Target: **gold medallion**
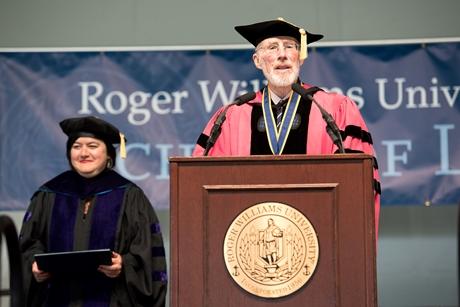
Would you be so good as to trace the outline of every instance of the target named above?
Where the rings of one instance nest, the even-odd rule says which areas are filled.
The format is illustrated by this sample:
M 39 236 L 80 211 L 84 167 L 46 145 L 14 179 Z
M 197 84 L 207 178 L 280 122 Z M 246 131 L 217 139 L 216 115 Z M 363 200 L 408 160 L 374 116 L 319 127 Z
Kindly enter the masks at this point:
M 306 284 L 313 274 L 317 265 L 319 256 L 319 246 L 316 233 L 310 221 L 298 210 L 288 205 L 276 202 L 264 202 L 250 207 L 236 217 L 228 229 L 225 237 L 223 250 L 225 263 L 228 271 L 237 284 L 248 292 L 260 297 L 269 298 L 274 298 L 286 296 L 296 291 Z

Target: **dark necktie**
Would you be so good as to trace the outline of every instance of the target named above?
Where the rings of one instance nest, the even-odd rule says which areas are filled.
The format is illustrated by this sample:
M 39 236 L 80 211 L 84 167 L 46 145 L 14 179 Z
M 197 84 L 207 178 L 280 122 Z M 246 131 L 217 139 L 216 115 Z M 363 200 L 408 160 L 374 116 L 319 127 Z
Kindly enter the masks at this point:
M 288 99 L 284 99 L 286 100 L 280 100 L 277 105 L 274 106 L 275 110 L 275 117 L 277 129 L 279 132 L 281 124 L 285 106 L 288 101 Z

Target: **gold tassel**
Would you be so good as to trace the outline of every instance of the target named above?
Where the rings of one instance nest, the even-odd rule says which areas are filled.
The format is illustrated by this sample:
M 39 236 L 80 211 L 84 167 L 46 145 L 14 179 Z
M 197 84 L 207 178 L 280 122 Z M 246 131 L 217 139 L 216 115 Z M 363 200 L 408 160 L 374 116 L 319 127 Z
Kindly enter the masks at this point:
M 120 132 L 119 134 L 120 136 L 120 157 L 123 159 L 125 159 L 127 155 L 126 150 L 125 138 L 124 134 Z
M 305 30 L 301 28 L 299 31 L 301 35 L 300 50 L 299 58 L 302 60 L 306 59 L 308 57 L 307 48 L 307 35 Z
M 307 46 L 307 35 L 305 30 L 301 28 L 300 28 L 292 23 L 288 22 L 281 17 L 276 18 L 280 21 L 282 21 L 287 23 L 297 28 L 299 28 L 300 36 L 301 34 L 300 45 L 300 52 L 299 56 L 300 60 L 303 60 L 307 58 L 308 57 Z

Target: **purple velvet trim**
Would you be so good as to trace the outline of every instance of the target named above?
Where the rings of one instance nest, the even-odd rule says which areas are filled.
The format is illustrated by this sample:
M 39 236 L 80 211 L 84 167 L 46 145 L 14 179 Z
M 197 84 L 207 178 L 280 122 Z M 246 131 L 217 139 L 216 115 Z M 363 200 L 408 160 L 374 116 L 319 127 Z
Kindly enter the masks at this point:
M 167 282 L 168 279 L 167 274 L 165 271 L 153 271 L 152 273 L 152 277 L 153 281 L 156 281 Z
M 53 208 L 51 222 L 50 221 L 49 239 L 48 252 L 56 252 L 69 251 L 73 250 L 74 236 L 74 228 L 76 215 L 78 211 L 78 207 L 79 201 L 78 197 L 60 194 L 56 194 L 55 201 Z
M 115 245 L 115 237 L 117 229 L 117 226 L 125 191 L 124 187 L 123 189 L 116 189 L 108 193 L 103 193 L 96 196 L 96 203 L 92 212 L 91 229 L 91 233 L 89 243 L 89 249 L 109 248 L 113 250 Z
M 114 188 L 128 185 L 131 182 L 112 170 L 107 170 L 93 178 L 83 178 L 74 171 L 68 171 L 61 174 L 44 184 L 40 190 L 49 191 L 62 194 L 75 195 L 83 199 L 93 195 L 114 189 Z
M 164 257 L 165 255 L 165 251 L 163 247 L 152 247 L 151 251 L 152 255 L 152 257 Z
M 25 223 L 29 221 L 32 216 L 32 212 L 31 211 L 27 211 L 24 216 L 23 221 L 23 223 Z
M 161 230 L 160 223 L 154 223 L 150 225 L 151 233 L 153 234 L 157 234 L 161 233 Z
M 91 231 L 88 249 L 94 249 L 107 248 L 114 249 L 118 222 L 124 196 L 125 188 L 119 188 L 106 193 L 97 194 L 91 218 Z M 92 279 L 84 285 L 84 290 L 88 297 L 85 301 L 84 307 L 104 307 L 109 306 L 111 290 L 113 286 L 113 281 L 100 274 L 99 278 Z
M 50 223 L 49 236 L 49 251 L 68 251 L 73 250 L 75 221 L 79 208 L 79 202 L 88 197 L 95 197 L 95 202 L 93 206 L 91 220 L 91 232 L 87 249 L 114 248 L 118 222 L 126 188 L 131 183 L 113 171 L 107 171 L 96 177 L 88 180 L 77 175 L 72 170 L 58 176 L 43 186 L 40 190 L 56 194 Z M 110 297 L 113 287 L 113 281 L 99 272 L 93 275 L 84 277 L 84 282 L 79 282 L 85 294 L 83 299 L 85 307 L 109 307 Z M 50 299 L 48 306 L 67 306 L 69 301 L 69 293 L 70 285 L 66 276 L 61 280 L 51 283 L 49 289 Z

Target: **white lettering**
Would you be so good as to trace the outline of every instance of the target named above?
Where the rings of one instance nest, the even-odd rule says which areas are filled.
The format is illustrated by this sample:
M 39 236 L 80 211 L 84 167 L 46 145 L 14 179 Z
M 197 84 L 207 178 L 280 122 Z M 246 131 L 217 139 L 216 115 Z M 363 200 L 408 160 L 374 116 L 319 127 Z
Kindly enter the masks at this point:
M 431 83 L 436 86 L 432 86 L 430 88 L 432 99 L 431 107 L 433 108 L 437 108 L 441 107 L 439 100 L 438 89 L 439 88 L 435 85 L 439 84 L 437 78 L 432 78 Z
M 359 109 L 360 109 L 364 106 L 365 102 L 363 96 L 363 89 L 360 87 L 352 87 L 347 90 L 346 95 L 356 103 Z
M 156 179 L 163 180 L 169 180 L 169 157 L 173 155 L 171 152 L 173 148 L 173 144 L 155 144 L 155 148 L 159 149 L 160 155 L 159 160 L 160 158 L 160 174 L 156 175 Z M 193 149 L 195 145 L 193 144 L 179 144 L 178 147 L 180 152 L 179 155 L 182 156 L 191 156 Z
M 428 108 L 428 105 L 426 95 L 427 97 L 426 92 L 424 88 L 420 86 L 416 86 L 418 87 L 408 87 L 405 89 L 408 94 L 408 98 L 407 106 L 405 106 L 409 109 L 422 108 Z M 419 99 L 418 101 L 415 99 L 417 94 L 419 94 Z M 420 103 L 417 107 L 416 103 L 418 102 Z
M 452 96 L 449 95 L 449 93 L 450 87 L 441 87 L 441 91 L 442 91 L 450 107 L 453 107 L 457 97 L 460 90 L 460 86 L 454 86 L 454 92 Z
M 114 115 L 123 113 L 127 107 L 127 98 L 125 94 L 119 91 L 113 91 L 108 93 L 105 99 L 105 106 L 107 110 L 110 114 L 114 114 Z M 118 100 L 119 102 L 119 107 L 120 108 L 116 109 L 113 104 L 113 100 Z M 118 99 L 113 99 L 114 97 Z
M 339 94 L 348 96 L 349 98 L 355 102 L 359 109 L 363 107 L 365 103 L 363 96 L 363 89 L 360 87 L 352 87 L 346 90 L 345 95 L 344 92 L 341 88 L 337 87 L 328 88 L 322 87 L 325 91 L 330 92 L 334 92 Z
M 415 86 L 407 87 L 405 86 L 406 80 L 405 78 L 397 78 L 393 80 L 396 85 L 396 94 L 392 95 L 390 90 L 388 93 L 386 89 L 386 83 L 389 81 L 385 78 L 379 78 L 374 81 L 378 84 L 378 93 L 379 101 L 383 108 L 390 110 L 395 110 L 401 107 L 405 99 L 407 102 L 405 106 L 407 109 L 440 108 L 442 100 L 444 99 L 448 106 L 453 108 L 460 92 L 460 86 L 444 86 L 438 87 L 438 78 L 432 77 L 431 82 L 432 86 L 427 89 L 422 86 Z M 387 95 L 390 97 L 396 96 L 396 100 L 393 102 L 388 102 Z
M 150 176 L 150 172 L 144 172 L 143 174 L 137 175 L 133 174 L 129 172 L 126 166 L 125 160 L 120 158 L 121 157 L 117 157 L 116 166 L 117 164 L 117 169 L 121 175 L 132 181 L 140 180 L 144 180 L 148 178 Z M 144 152 L 146 156 L 150 156 L 150 146 L 149 144 L 139 143 L 133 143 L 126 146 L 127 156 L 129 156 L 129 152 L 133 149 L 140 149 Z
M 181 155 L 186 156 L 191 156 L 192 154 L 192 152 L 195 146 L 195 144 L 179 144 L 178 146 L 181 151 Z
M 152 109 L 158 114 L 164 115 L 170 113 L 170 109 L 168 105 L 172 102 L 172 98 L 170 94 L 169 93 L 164 91 L 162 91 L 155 93 L 155 94 L 152 98 L 151 105 L 152 103 Z
M 131 124 L 139 126 L 148 123 L 153 113 L 161 115 L 185 113 L 182 107 L 182 100 L 189 97 L 188 91 L 176 91 L 171 93 L 164 91 L 160 91 L 152 95 L 151 93 L 140 91 L 134 91 L 128 95 L 121 91 L 111 91 L 104 94 L 104 86 L 98 82 L 78 82 L 81 89 L 81 107 L 78 114 L 92 114 L 94 112 L 100 114 L 104 114 L 108 113 L 113 115 L 122 114 L 128 110 L 127 119 Z M 150 98 L 150 110 L 147 104 Z
M 390 110 L 394 110 L 399 108 L 403 101 L 403 86 L 402 86 L 406 79 L 402 78 L 396 78 L 395 81 L 397 84 L 397 99 L 395 102 L 391 103 L 387 102 L 386 98 L 385 89 L 385 84 L 389 81 L 385 78 L 379 78 L 375 80 L 378 85 L 378 96 L 379 102 L 382 106 L 385 109 Z
M 442 95 L 445 99 L 447 103 L 450 107 L 454 107 L 454 105 L 460 91 L 460 86 L 453 86 L 452 88 L 448 86 L 444 86 L 438 87 L 438 79 L 434 77 L 430 80 L 433 86 L 430 87 L 430 90 L 432 98 L 432 102 L 430 106 L 430 107 L 435 108 L 440 108 L 441 106 L 439 94 L 439 88 L 441 91 Z M 453 91 L 452 95 L 450 95 L 450 90 L 454 90 Z
M 136 91 L 129 96 L 130 112 L 128 116 L 128 120 L 131 124 L 136 125 L 142 125 L 147 123 L 150 119 L 151 115 L 148 109 L 139 109 L 146 105 L 147 101 L 151 95 L 148 93 L 140 91 Z
M 396 171 L 396 161 L 400 161 L 404 164 L 407 164 L 408 160 L 407 159 L 407 151 L 405 151 L 400 155 L 396 155 L 396 146 L 405 146 L 410 152 L 412 149 L 412 144 L 410 140 L 395 140 L 393 141 L 382 141 L 382 144 L 387 147 L 387 171 L 383 173 L 383 176 L 401 176 L 402 173 Z
M 171 93 L 174 98 L 174 107 L 171 112 L 171 113 L 176 114 L 180 114 L 184 113 L 184 111 L 182 107 L 182 99 L 190 97 L 188 91 L 176 91 Z
M 453 124 L 445 124 L 443 125 L 434 125 L 434 129 L 439 130 L 440 136 L 440 161 L 441 165 L 440 166 L 440 170 L 437 170 L 435 174 L 438 175 L 460 175 L 460 169 L 450 169 L 449 162 L 449 149 L 448 130 L 456 128 Z
M 106 112 L 105 110 L 98 100 L 103 91 L 103 87 L 101 83 L 97 82 L 80 82 L 78 83 L 81 88 L 81 109 L 77 112 L 80 114 L 91 114 L 91 111 L 89 109 L 89 103 L 93 106 L 97 112 L 101 114 L 105 114 Z M 94 88 L 94 92 L 90 95 L 90 88 Z
M 208 87 L 211 81 L 207 80 L 199 80 L 198 83 L 200 87 L 206 112 L 211 112 L 217 99 L 219 98 L 223 105 L 224 105 L 232 101 L 236 98 L 238 88 L 240 81 L 234 80 L 230 81 L 231 86 L 231 90 L 228 96 L 226 92 L 222 81 L 217 81 L 216 85 L 211 95 Z
M 196 144 L 178 144 L 176 149 L 172 144 L 157 144 L 153 147 L 159 151 L 159 172 L 155 175 L 155 179 L 160 180 L 169 180 L 169 158 L 176 153 L 179 156 L 190 156 L 195 145 Z M 149 170 L 148 164 L 140 163 L 134 164 L 134 167 L 141 168 L 142 172 L 135 173 L 132 165 L 130 170 L 129 167 L 129 161 L 139 161 L 137 158 L 124 160 L 117 156 L 116 166 L 119 173 L 126 178 L 132 181 L 140 181 L 149 179 L 153 175 Z M 152 146 L 148 143 L 133 143 L 126 146 L 127 153 L 128 157 L 137 155 L 136 149 L 139 149 L 147 157 L 151 157 Z M 157 165 L 156 161 L 154 165 Z
M 168 165 L 169 161 L 168 157 L 170 156 L 170 151 L 173 147 L 172 144 L 156 144 L 155 146 L 160 152 L 160 174 L 156 175 L 156 179 L 162 179 L 166 180 L 169 179 Z

